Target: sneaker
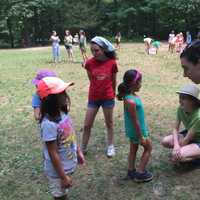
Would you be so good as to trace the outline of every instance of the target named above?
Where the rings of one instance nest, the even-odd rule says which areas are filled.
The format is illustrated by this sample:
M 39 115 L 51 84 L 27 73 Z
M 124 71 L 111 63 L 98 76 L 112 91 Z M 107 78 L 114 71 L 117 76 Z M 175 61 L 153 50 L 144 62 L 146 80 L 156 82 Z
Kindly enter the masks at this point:
M 152 180 L 153 178 L 153 174 L 150 172 L 146 171 L 142 173 L 138 172 L 136 172 L 136 175 L 134 180 L 137 182 L 147 182 Z
M 114 156 L 115 156 L 115 150 L 114 145 L 109 145 L 107 149 L 106 155 L 108 155 L 106 156 L 110 158 Z
M 135 169 L 133 170 L 128 170 L 127 175 L 124 179 L 124 180 L 128 180 L 133 179 L 131 180 L 135 179 L 135 178 L 137 174 L 137 173 Z

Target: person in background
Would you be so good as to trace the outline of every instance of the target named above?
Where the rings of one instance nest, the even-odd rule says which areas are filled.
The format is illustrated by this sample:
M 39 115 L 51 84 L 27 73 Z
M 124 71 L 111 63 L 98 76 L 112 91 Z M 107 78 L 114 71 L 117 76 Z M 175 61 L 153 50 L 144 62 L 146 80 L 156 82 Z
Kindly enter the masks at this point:
M 173 53 L 175 48 L 175 42 L 176 40 L 174 31 L 173 29 L 169 35 L 168 40 L 168 51 L 171 53 Z
M 144 41 L 143 39 L 145 46 L 145 50 L 147 54 L 149 54 L 149 50 L 151 47 L 152 38 L 148 37 L 147 38 L 144 34 Z
M 186 34 L 186 43 L 187 45 L 191 43 L 192 41 L 192 37 L 189 31 L 187 31 Z
M 56 32 L 57 31 L 52 31 L 52 36 L 51 34 L 50 40 L 52 43 L 52 49 L 53 57 L 53 61 L 56 63 L 60 61 L 60 47 L 59 45 L 60 39 Z
M 116 49 L 120 49 L 121 35 L 121 34 L 122 33 L 118 32 L 115 37 L 115 38 L 116 47 L 115 45 Z
M 79 34 L 80 36 L 79 41 L 79 45 L 83 59 L 84 64 L 85 63 L 87 59 L 86 50 L 87 46 L 86 48 L 87 43 L 86 40 L 86 35 L 84 31 L 82 30 L 80 30 Z
M 64 44 L 68 55 L 68 59 L 73 62 L 73 48 L 72 47 L 73 39 L 72 35 L 71 35 L 69 30 L 66 30 L 65 33 L 64 40 Z

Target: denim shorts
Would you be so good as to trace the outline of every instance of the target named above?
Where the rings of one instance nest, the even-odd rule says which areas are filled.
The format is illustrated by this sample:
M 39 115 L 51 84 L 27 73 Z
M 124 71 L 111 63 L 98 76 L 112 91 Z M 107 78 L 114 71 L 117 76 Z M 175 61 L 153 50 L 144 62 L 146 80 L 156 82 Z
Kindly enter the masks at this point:
M 185 129 L 185 130 L 179 132 L 179 134 L 183 135 L 185 138 L 186 134 L 187 136 L 188 130 Z M 193 143 L 196 144 L 200 149 L 200 143 L 198 143 L 194 141 L 190 141 L 189 144 Z
M 113 108 L 115 104 L 115 103 L 114 99 L 110 99 L 112 100 L 105 100 L 91 101 L 89 99 L 88 103 L 88 107 L 91 108 L 99 108 L 101 105 L 103 109 L 104 108 Z

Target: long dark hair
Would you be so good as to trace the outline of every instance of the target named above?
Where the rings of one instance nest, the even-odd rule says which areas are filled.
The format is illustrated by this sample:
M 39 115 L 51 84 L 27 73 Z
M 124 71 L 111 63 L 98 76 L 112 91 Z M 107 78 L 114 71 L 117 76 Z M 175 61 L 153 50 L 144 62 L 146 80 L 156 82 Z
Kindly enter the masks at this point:
M 180 58 L 184 58 L 183 57 L 187 59 L 190 62 L 195 65 L 198 64 L 198 63 L 200 59 L 200 40 L 195 40 L 197 41 L 194 41 L 186 46 L 183 51 L 180 55 Z
M 96 43 L 92 41 L 91 44 L 95 44 L 99 46 L 103 51 L 106 57 L 110 59 L 117 59 L 117 56 L 116 51 L 109 51 L 111 52 L 105 51 L 105 49 L 104 48 L 100 46 Z
M 123 82 L 119 84 L 118 88 L 118 92 L 117 96 L 118 100 L 123 100 L 125 96 L 126 95 L 131 94 L 132 90 L 132 84 L 133 82 L 137 83 L 140 79 L 141 81 L 142 76 L 138 71 L 134 69 L 129 69 L 131 70 L 126 71 L 123 78 Z M 138 74 L 138 79 L 137 77 Z
M 60 112 L 64 112 L 66 114 L 69 112 L 71 103 L 70 98 L 64 90 L 62 93 L 56 94 L 51 94 L 44 98 L 41 103 L 41 115 L 40 124 L 45 116 L 46 117 L 51 121 L 58 122 L 61 116 L 60 117 Z

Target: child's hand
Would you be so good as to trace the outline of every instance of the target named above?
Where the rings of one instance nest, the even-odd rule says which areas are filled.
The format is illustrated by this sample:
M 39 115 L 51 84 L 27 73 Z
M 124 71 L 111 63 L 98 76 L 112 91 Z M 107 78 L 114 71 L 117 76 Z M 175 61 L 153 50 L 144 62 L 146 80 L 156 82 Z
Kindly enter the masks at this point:
M 68 176 L 66 175 L 64 179 L 61 179 L 61 187 L 64 188 L 68 188 L 72 186 L 72 179 Z
M 77 156 L 78 164 L 83 165 L 85 164 L 85 159 L 83 154 L 81 150 L 80 149 L 79 147 L 77 151 Z
M 82 62 L 81 65 L 84 69 L 85 67 L 85 62 Z
M 177 147 L 173 149 L 172 154 L 172 159 L 176 161 L 180 161 L 181 159 L 181 148 L 179 147 Z
M 142 137 L 141 136 L 140 143 L 142 146 L 146 146 L 147 144 L 147 140 Z

